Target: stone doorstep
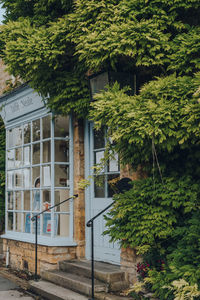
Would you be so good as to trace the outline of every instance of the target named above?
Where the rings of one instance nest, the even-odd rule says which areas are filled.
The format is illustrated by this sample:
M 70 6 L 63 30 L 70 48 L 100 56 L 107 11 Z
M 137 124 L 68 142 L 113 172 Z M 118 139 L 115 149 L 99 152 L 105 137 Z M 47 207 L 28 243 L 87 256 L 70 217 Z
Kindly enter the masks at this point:
M 101 262 L 96 262 L 95 260 L 94 267 L 94 277 L 99 280 L 111 285 L 115 283 L 124 282 L 125 280 L 125 272 L 121 271 L 119 266 Z M 59 267 L 62 271 L 75 274 L 81 275 L 85 277 L 91 278 L 91 262 L 86 260 L 75 260 L 73 261 L 63 261 L 59 262 Z
M 64 288 L 47 281 L 42 280 L 37 282 L 33 281 L 30 282 L 29 285 L 30 290 L 36 294 L 37 294 L 49 300 L 88 300 L 88 297 L 77 293 L 66 288 Z M 102 292 L 103 293 L 95 293 L 95 299 L 98 300 L 132 300 L 132 298 L 128 297 L 123 297 L 110 294 Z
M 86 295 L 91 295 L 91 280 L 88 278 L 78 275 L 74 274 L 70 274 L 65 272 L 55 270 L 53 271 L 43 271 L 41 274 L 42 279 L 63 287 L 66 288 L 70 289 L 76 292 Z M 99 281 L 95 280 L 95 284 L 94 289 L 96 293 L 101 292 L 106 292 L 107 290 L 106 284 Z
M 30 290 L 35 293 L 49 300 L 88 300 L 88 297 L 84 296 L 65 288 L 61 287 L 50 282 L 44 281 L 42 280 L 37 282 L 33 281 L 30 282 L 29 285 Z

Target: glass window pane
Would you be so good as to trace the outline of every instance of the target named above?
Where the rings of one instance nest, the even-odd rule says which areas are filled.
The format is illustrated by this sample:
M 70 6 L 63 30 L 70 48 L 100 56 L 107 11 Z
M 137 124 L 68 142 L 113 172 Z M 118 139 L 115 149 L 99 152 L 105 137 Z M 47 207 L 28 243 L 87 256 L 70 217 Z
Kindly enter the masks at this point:
M 55 168 L 55 186 L 58 187 L 64 187 L 69 186 L 69 166 L 63 165 L 57 165 L 56 163 Z
M 8 148 L 13 147 L 14 146 L 13 133 L 13 129 L 9 129 L 8 131 L 7 129 L 7 142 Z
M 105 176 L 103 175 L 99 176 L 96 176 L 94 179 L 94 189 L 95 197 L 98 198 L 104 198 L 105 196 Z
M 40 143 L 36 143 L 38 144 L 34 144 L 32 145 L 33 149 L 32 160 L 32 164 L 40 164 Z
M 14 149 L 12 150 L 8 150 L 7 153 L 7 168 L 9 169 L 14 168 L 15 164 L 15 151 Z
M 33 136 L 33 141 L 37 141 L 40 140 L 40 119 L 36 120 L 32 122 Z
M 55 214 L 55 235 L 60 236 L 67 237 L 69 236 L 69 232 L 70 216 L 67 214 Z
M 22 178 L 23 180 L 23 175 L 22 170 L 18 170 L 16 171 L 15 172 L 15 187 L 18 188 L 22 188 L 23 187 L 23 183 Z
M 42 210 L 48 209 L 51 205 L 51 191 L 49 190 L 44 190 L 42 191 L 43 197 L 42 196 L 43 201 Z
M 53 127 L 55 127 L 54 134 L 55 137 L 69 137 L 69 116 L 57 116 L 55 119 L 55 124 L 54 122 L 55 126 Z
M 24 166 L 29 166 L 30 164 L 30 158 L 31 160 L 30 153 L 30 148 L 31 150 L 30 146 L 26 146 L 25 148 L 24 146 Z
M 12 136 L 13 140 L 13 146 L 18 146 L 22 145 L 22 127 L 16 127 L 18 128 L 14 128 L 13 131 L 13 138 Z
M 49 212 L 43 214 L 43 232 L 41 232 L 45 235 L 50 235 L 51 233 L 51 213 L 47 213 Z
M 13 192 L 9 192 L 7 193 L 8 197 L 8 210 L 13 210 L 14 205 L 13 204 Z
M 8 171 L 7 174 L 7 188 L 9 189 L 13 189 L 14 181 L 14 171 Z
M 15 168 L 18 168 L 22 166 L 22 148 L 19 148 L 15 149 Z
M 24 216 L 24 222 L 23 220 L 24 223 L 24 227 L 23 225 L 24 231 L 24 232 L 29 233 L 31 232 L 31 222 L 32 224 L 31 218 L 31 214 L 29 213 L 25 213 Z
M 94 130 L 94 149 L 106 148 L 105 147 L 105 132 L 104 128 L 101 129 L 97 131 L 98 130 Z
M 51 162 L 51 141 L 45 141 L 47 142 L 43 142 L 43 163 L 46 163 Z
M 98 152 L 94 152 L 94 163 L 95 165 L 99 164 L 103 164 L 102 163 L 104 159 L 104 151 L 96 151 Z
M 24 124 L 24 144 L 30 143 L 31 141 L 31 130 L 30 123 L 26 123 L 28 124 Z
M 43 185 L 44 187 L 49 186 L 51 186 L 51 166 L 49 165 L 45 166 L 42 167 Z
M 8 211 L 7 220 L 7 229 L 9 230 L 13 230 L 13 213 L 9 212 Z
M 24 170 L 23 168 L 24 178 L 24 187 L 25 189 L 29 189 L 31 186 L 31 179 L 30 172 L 30 168 L 25 168 Z
M 22 217 L 22 213 L 16 213 L 15 215 L 16 219 L 15 224 L 15 229 L 17 232 L 21 232 L 22 231 L 21 224 Z
M 51 115 L 47 116 L 42 119 L 43 131 L 43 139 L 50 138 L 51 136 L 51 116 L 49 116 Z
M 58 162 L 69 162 L 69 143 L 68 141 L 60 140 L 55 140 L 55 161 Z
M 119 170 L 119 164 L 118 155 L 116 152 L 110 160 L 109 158 L 108 168 L 108 172 L 118 172 Z
M 21 210 L 22 209 L 22 205 L 21 192 L 15 192 L 15 209 L 17 210 Z
M 69 191 L 67 190 L 61 189 L 59 190 L 55 190 L 55 205 L 59 204 L 60 203 L 66 199 L 69 198 Z M 55 208 L 56 212 L 69 212 L 69 205 L 70 201 L 67 201 L 60 205 Z
M 33 211 L 40 211 L 40 190 L 34 190 L 32 196 L 32 207 Z
M 117 191 L 115 187 L 116 183 L 119 181 L 120 177 L 120 175 L 118 174 L 112 174 L 108 175 L 108 197 L 113 197 L 113 196 Z
M 36 185 L 40 185 L 40 168 L 38 165 L 37 167 L 33 167 L 32 170 L 32 187 L 36 187 Z
M 24 210 L 29 211 L 30 211 L 30 191 L 24 191 Z

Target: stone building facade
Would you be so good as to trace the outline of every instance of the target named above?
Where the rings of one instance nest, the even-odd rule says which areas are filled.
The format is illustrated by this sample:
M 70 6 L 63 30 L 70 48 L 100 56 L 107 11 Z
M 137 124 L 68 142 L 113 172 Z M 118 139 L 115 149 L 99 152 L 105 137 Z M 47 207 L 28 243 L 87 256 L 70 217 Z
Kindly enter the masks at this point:
M 39 228 L 38 243 L 38 274 L 41 270 L 56 269 L 59 261 L 77 259 L 90 259 L 91 242 L 90 237 L 90 229 L 86 225 L 88 220 L 111 203 L 113 194 L 108 181 L 117 178 L 128 177 L 134 180 L 144 175 L 140 169 L 136 172 L 131 171 L 129 167 L 120 170 L 117 156 L 109 162 L 100 176 L 104 183 L 99 187 L 96 183 L 96 176 L 93 172 L 92 166 L 100 161 L 105 151 L 105 132 L 95 132 L 92 123 L 87 120 L 78 120 L 75 116 L 57 117 L 45 107 L 43 99 L 27 85 L 22 84 L 19 88 L 0 98 L 0 102 L 5 105 L 1 115 L 4 120 L 7 132 L 6 195 L 6 233 L 2 236 L 4 253 L 9 252 L 9 263 L 12 268 L 27 270 L 34 273 L 35 267 L 35 248 L 34 244 L 35 238 L 35 225 L 30 219 L 36 214 L 50 206 L 61 203 L 65 198 L 79 194 L 65 206 L 60 205 L 58 210 L 55 209 L 42 215 L 38 224 Z M 101 236 L 106 226 L 102 215 L 95 223 L 95 260 L 121 265 L 122 270 L 126 271 L 128 282 L 136 281 L 136 265 L 139 260 L 133 249 L 120 249 L 118 244 L 110 243 L 108 237 Z M 6 87 L 6 80 L 10 78 L 1 62 L 0 76 L 1 92 Z M 90 185 L 85 191 L 79 187 L 79 182 L 89 177 Z M 39 206 L 35 208 L 38 200 Z M 39 186 L 35 183 L 39 180 Z

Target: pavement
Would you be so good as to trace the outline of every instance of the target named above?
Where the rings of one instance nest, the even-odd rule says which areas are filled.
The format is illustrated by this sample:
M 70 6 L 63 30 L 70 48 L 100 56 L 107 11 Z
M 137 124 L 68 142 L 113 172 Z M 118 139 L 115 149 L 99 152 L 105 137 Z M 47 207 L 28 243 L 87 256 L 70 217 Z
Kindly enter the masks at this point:
M 12 281 L 11 279 L 3 277 L 4 276 L 0 275 L 0 300 L 13 300 L 17 299 L 24 300 L 31 300 L 36 299 L 33 295 L 33 297 L 27 294 L 17 283 Z

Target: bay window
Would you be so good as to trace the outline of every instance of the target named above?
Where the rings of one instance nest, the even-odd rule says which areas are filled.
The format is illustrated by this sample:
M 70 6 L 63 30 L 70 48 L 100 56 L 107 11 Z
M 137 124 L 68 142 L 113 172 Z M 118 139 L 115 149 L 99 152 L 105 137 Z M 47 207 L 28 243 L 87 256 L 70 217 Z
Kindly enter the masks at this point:
M 35 226 L 31 220 L 32 216 L 53 205 L 59 203 L 72 195 L 72 170 L 71 166 L 72 158 L 72 145 L 70 116 L 59 116 L 53 117 L 51 113 L 26 122 L 18 126 L 7 128 L 6 165 L 6 233 L 12 233 L 16 232 L 25 237 L 34 234 Z M 70 201 L 52 210 L 40 215 L 38 229 L 40 237 L 47 237 L 52 238 L 59 237 L 72 238 L 72 202 Z

